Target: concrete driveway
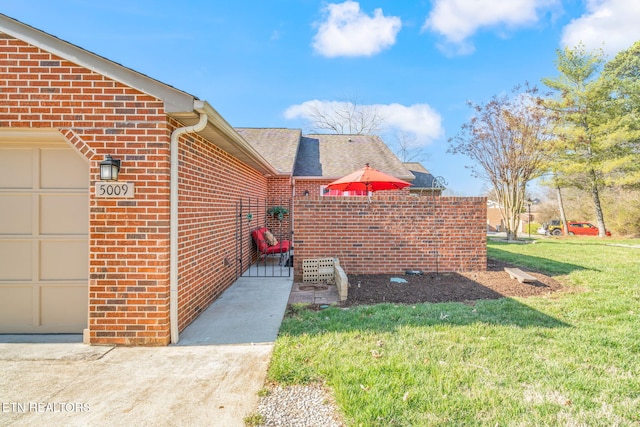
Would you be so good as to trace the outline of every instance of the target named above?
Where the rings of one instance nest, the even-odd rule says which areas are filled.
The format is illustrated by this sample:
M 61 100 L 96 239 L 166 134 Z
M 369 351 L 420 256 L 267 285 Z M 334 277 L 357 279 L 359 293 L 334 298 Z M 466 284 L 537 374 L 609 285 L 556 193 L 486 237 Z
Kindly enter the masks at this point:
M 81 340 L 79 336 L 50 336 L 48 342 L 32 343 L 23 342 L 27 336 L 0 336 L 0 426 L 32 426 L 36 425 L 59 426 L 244 426 L 244 418 L 257 408 L 258 392 L 264 385 L 266 373 L 279 327 L 283 317 L 292 284 L 291 278 L 241 278 L 214 303 L 211 307 L 183 332 L 185 339 L 178 344 L 165 347 L 124 347 L 90 346 L 79 343 L 54 341 Z

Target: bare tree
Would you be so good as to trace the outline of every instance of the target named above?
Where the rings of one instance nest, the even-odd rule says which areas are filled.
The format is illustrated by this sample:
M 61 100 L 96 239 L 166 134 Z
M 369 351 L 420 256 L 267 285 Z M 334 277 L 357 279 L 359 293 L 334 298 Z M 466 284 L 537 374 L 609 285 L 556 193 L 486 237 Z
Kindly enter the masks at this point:
M 428 154 L 421 148 L 417 142 L 417 137 L 412 133 L 402 130 L 397 130 L 394 135 L 396 142 L 396 149 L 395 153 L 402 162 L 421 162 L 428 158 Z
M 492 185 L 496 193 L 507 231 L 507 237 L 511 240 L 517 239 L 517 228 L 524 208 L 525 194 L 527 183 L 541 174 L 544 161 L 544 144 L 548 138 L 549 119 L 539 97 L 537 88 L 526 85 L 522 91 L 520 87 L 515 88 L 511 95 L 495 96 L 486 104 L 468 103 L 474 112 L 474 116 L 462 126 L 460 133 L 449 140 L 451 145 L 448 152 L 465 155 L 476 163 L 471 168 L 473 175 L 488 180 Z
M 346 101 L 330 102 L 316 101 L 305 103 L 305 111 L 304 115 L 311 124 L 311 133 L 328 133 L 358 135 L 379 135 L 385 128 L 385 117 L 378 105 L 365 105 L 359 103 L 357 97 L 353 96 Z M 397 148 L 395 152 L 399 159 L 404 162 L 425 160 L 428 156 L 417 142 L 417 137 L 413 133 L 400 129 L 394 134 Z
M 382 129 L 384 121 L 384 117 L 375 105 L 363 105 L 358 103 L 356 99 L 343 102 L 334 102 L 329 104 L 319 103 L 310 103 L 307 108 L 307 117 L 310 121 L 314 132 L 322 133 L 327 132 L 338 134 L 365 135 L 370 135 L 379 134 Z

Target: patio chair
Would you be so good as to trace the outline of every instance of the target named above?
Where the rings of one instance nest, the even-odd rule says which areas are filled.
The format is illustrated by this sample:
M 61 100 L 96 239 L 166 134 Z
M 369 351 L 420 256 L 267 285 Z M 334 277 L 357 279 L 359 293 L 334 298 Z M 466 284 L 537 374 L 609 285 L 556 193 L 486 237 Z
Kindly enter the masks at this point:
M 266 227 L 262 227 L 255 230 L 251 233 L 254 241 L 255 241 L 259 255 L 259 263 L 262 259 L 266 262 L 266 257 L 269 255 L 279 254 L 280 256 L 279 265 L 283 265 L 286 262 L 286 258 L 291 248 L 291 242 L 288 240 L 277 240 Z

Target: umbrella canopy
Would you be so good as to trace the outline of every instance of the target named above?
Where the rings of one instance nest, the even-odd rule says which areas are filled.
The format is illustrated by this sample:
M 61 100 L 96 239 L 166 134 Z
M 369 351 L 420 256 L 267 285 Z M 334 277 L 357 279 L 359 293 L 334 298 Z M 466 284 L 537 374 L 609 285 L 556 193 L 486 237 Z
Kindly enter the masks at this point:
M 383 190 L 390 190 L 401 189 L 411 185 L 411 184 L 370 167 L 368 162 L 364 167 L 329 184 L 325 187 L 330 190 L 349 191 L 369 191 L 373 192 Z

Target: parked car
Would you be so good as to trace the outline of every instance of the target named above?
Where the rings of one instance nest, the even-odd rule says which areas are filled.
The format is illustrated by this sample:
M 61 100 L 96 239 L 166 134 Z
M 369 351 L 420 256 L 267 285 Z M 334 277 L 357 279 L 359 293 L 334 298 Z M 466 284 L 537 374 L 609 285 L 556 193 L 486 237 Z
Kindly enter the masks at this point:
M 568 235 L 584 235 L 597 236 L 599 233 L 599 228 L 590 223 L 586 222 L 568 222 Z M 604 233 L 608 236 L 611 236 L 611 232 L 607 231 Z
M 599 231 L 597 226 L 587 222 L 568 221 L 568 235 L 586 235 L 597 236 Z M 542 234 L 559 236 L 563 234 L 563 227 L 560 220 L 553 220 L 548 224 L 544 223 L 543 226 L 538 229 L 538 233 Z M 611 232 L 606 231 L 606 236 L 611 236 Z
M 548 227 L 547 228 L 548 233 L 554 235 L 562 235 L 562 224 L 560 220 L 552 220 Z
M 541 227 L 537 231 L 538 234 L 551 235 L 562 235 L 562 225 L 560 220 L 553 220 L 549 223 L 543 223 Z

